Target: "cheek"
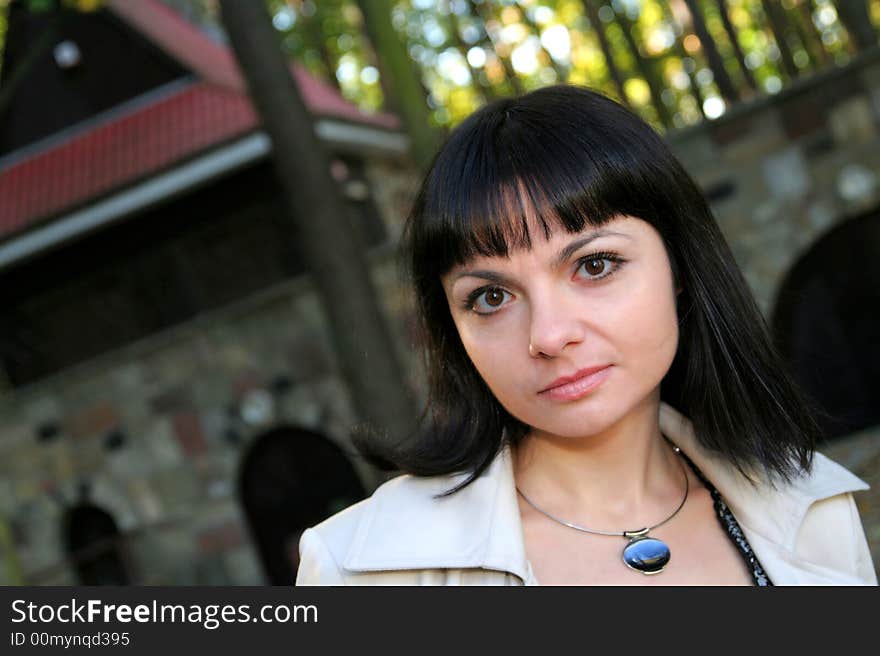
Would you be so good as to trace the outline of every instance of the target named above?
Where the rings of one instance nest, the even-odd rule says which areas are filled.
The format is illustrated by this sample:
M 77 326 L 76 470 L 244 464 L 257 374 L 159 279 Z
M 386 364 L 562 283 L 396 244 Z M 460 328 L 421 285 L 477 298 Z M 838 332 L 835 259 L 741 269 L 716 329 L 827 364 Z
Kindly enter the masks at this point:
M 516 331 L 511 329 L 494 331 L 483 326 L 472 329 L 467 322 L 455 322 L 463 345 L 468 356 L 483 380 L 499 399 L 505 395 L 506 390 L 512 388 L 517 378 L 513 373 L 522 371 L 523 363 L 519 361 L 517 344 Z
M 656 361 L 658 366 L 664 362 L 670 363 L 678 347 L 679 329 L 675 301 L 675 296 L 670 287 L 654 285 L 645 285 L 631 294 L 625 306 L 620 306 L 619 312 L 615 312 L 614 333 L 618 336 L 617 342 L 631 354 L 636 355 L 645 362 Z

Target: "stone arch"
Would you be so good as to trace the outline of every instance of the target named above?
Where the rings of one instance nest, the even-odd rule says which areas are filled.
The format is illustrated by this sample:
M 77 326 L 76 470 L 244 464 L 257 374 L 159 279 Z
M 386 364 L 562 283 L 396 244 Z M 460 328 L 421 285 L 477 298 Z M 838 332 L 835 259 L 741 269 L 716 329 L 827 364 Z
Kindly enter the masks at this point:
M 781 284 L 772 315 L 772 325 L 777 345 L 803 387 L 831 416 L 822 422 L 827 438 L 842 436 L 880 423 L 880 272 L 880 206 L 840 223 L 815 242 L 794 264 Z
M 127 585 L 131 583 L 131 574 L 125 546 L 125 538 L 112 514 L 107 510 L 93 502 L 89 497 L 89 484 L 80 484 L 80 497 L 74 504 L 66 508 L 62 516 L 62 533 L 66 555 L 81 585 Z
M 303 530 L 366 496 L 364 488 L 353 466 L 342 450 L 324 435 L 302 428 L 288 426 L 275 428 L 256 437 L 242 458 L 238 481 L 239 493 L 251 533 L 258 550 L 269 583 L 275 585 L 290 585 L 294 582 L 298 565 L 298 541 Z

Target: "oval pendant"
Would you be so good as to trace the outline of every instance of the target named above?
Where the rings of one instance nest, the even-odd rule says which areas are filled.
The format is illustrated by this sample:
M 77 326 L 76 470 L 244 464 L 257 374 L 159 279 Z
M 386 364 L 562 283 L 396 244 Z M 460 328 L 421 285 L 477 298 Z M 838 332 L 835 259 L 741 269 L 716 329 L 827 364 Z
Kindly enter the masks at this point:
M 623 561 L 630 568 L 647 575 L 661 573 L 671 557 L 669 548 L 664 542 L 656 538 L 640 536 L 632 539 L 628 542 L 623 551 Z

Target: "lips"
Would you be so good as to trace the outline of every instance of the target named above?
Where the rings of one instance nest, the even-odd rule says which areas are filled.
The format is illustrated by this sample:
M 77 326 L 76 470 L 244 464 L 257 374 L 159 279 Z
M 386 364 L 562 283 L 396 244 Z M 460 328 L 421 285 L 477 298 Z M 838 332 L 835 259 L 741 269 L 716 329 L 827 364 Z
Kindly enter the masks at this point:
M 574 382 L 611 366 L 612 365 L 601 365 L 582 369 L 569 376 L 564 376 L 556 379 L 545 388 L 538 392 L 546 392 L 558 387 Z

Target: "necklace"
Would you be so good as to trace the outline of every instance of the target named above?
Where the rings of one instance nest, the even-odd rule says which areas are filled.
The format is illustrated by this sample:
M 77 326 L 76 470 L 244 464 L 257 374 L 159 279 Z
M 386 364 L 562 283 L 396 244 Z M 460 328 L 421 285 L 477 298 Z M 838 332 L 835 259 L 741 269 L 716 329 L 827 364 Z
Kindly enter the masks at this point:
M 608 532 L 585 528 L 563 520 L 556 517 L 542 509 L 533 502 L 517 487 L 517 491 L 529 505 L 537 511 L 558 523 L 579 531 L 599 535 L 623 537 L 628 540 L 622 554 L 623 561 L 629 568 L 647 575 L 657 574 L 663 571 L 670 559 L 671 553 L 667 544 L 661 540 L 647 535 L 650 531 L 666 523 L 678 514 L 688 498 L 689 488 L 688 476 L 683 461 L 681 465 L 685 480 L 685 492 L 680 504 L 667 518 L 653 525 L 636 530 L 628 530 L 617 532 Z M 679 447 L 672 445 L 672 450 L 680 456 L 681 452 Z

